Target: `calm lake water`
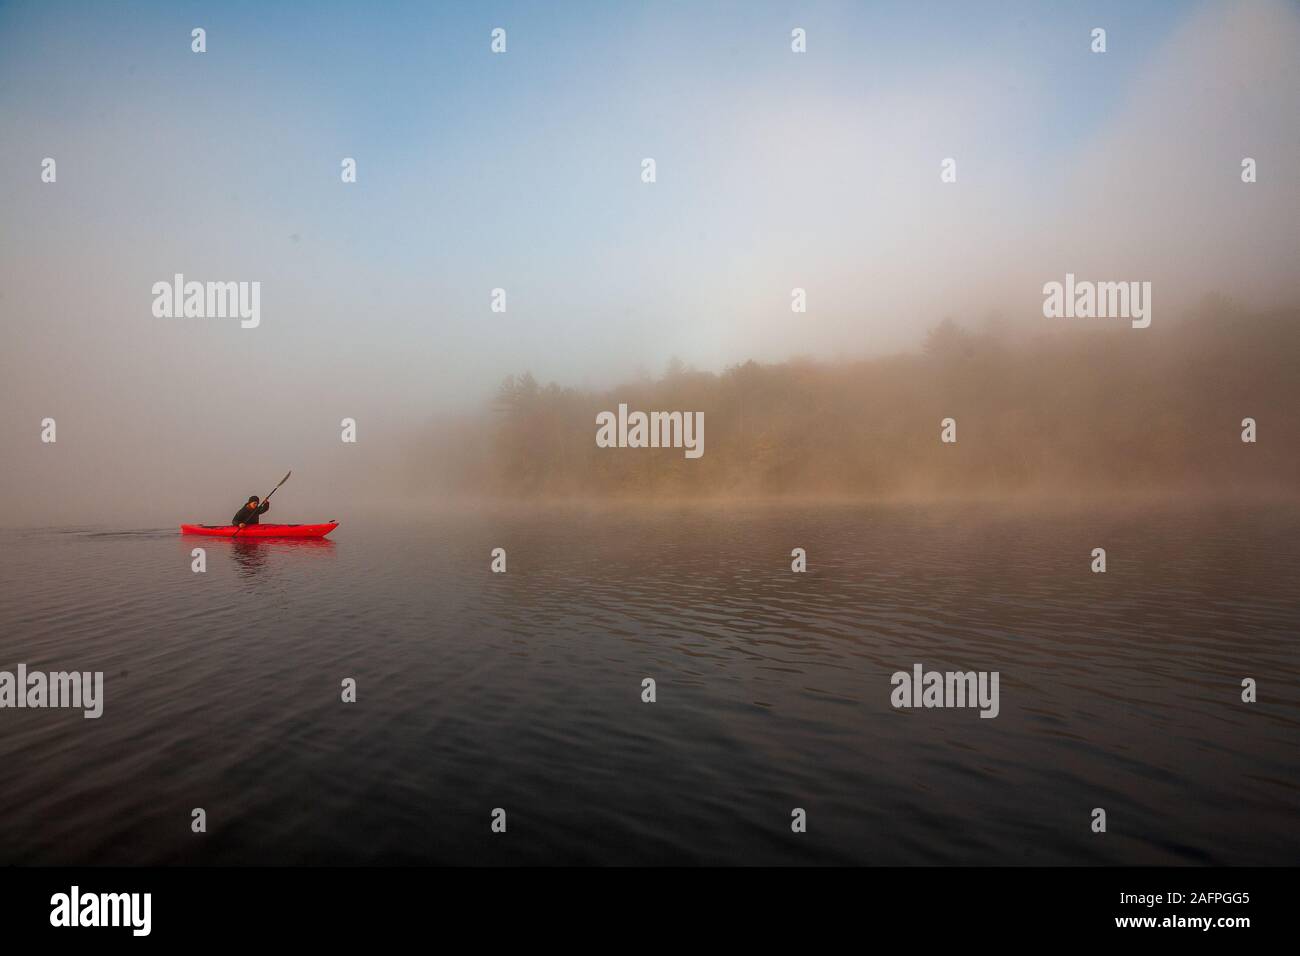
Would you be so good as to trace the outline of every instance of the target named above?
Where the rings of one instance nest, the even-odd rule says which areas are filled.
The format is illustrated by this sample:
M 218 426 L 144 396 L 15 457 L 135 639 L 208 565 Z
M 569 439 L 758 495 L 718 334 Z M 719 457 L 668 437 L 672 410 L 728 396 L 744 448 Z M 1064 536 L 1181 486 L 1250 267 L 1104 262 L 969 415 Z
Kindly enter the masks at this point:
M 104 670 L 105 716 L 86 721 L 79 711 L 0 709 L 0 864 L 262 863 L 1295 864 L 1300 858 L 1300 586 L 1300 510 L 1234 507 L 1113 512 L 857 505 L 512 510 L 349 521 L 324 543 L 181 538 L 174 529 L 80 528 L 0 531 L 0 669 Z M 889 675 L 917 663 L 936 669 L 1000 671 L 1000 717 L 981 720 L 975 710 L 893 710 Z M 791 548 L 807 548 L 809 573 L 790 573 Z M 508 549 L 507 574 L 488 571 L 493 547 Z M 1108 573 L 1089 572 L 1092 548 L 1108 549 Z M 1258 680 L 1259 703 L 1241 703 L 1241 678 Z M 191 548 L 207 548 L 207 573 L 191 573 Z M 1107 809 L 1108 833 L 1090 832 L 1092 808 Z M 339 701 L 343 678 L 358 680 L 358 703 Z M 190 832 L 193 807 L 207 810 L 208 833 Z M 808 832 L 791 833 L 793 807 L 807 809 Z M 490 833 L 490 812 L 506 809 L 507 833 Z M 642 678 L 657 681 L 657 703 L 641 702 Z

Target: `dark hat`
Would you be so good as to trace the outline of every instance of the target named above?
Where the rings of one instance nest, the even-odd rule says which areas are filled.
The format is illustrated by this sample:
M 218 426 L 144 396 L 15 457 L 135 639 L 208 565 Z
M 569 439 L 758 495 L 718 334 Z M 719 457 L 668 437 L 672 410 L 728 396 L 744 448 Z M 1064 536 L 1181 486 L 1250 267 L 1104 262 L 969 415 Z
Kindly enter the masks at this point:
M 249 497 L 248 501 L 260 501 L 259 497 L 255 495 Z

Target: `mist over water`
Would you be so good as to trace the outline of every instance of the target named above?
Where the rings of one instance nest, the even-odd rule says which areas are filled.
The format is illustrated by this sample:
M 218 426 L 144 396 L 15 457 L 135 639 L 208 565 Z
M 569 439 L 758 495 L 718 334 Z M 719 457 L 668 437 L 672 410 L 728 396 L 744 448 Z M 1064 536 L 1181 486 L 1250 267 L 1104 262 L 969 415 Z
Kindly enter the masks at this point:
M 632 10 L 512 11 L 519 42 L 492 58 L 474 17 L 401 8 L 382 18 L 357 10 L 203 11 L 212 50 L 191 54 L 185 17 L 121 18 L 90 4 L 68 19 L 26 3 L 0 9 L 0 163 L 9 172 L 0 183 L 0 371 L 6 388 L 0 493 L 25 502 L 2 519 L 9 526 L 125 518 L 160 524 L 215 519 L 295 467 L 293 518 L 318 521 L 360 494 L 421 495 L 438 489 L 424 462 L 460 449 L 420 447 L 428 423 L 480 413 L 508 374 L 598 392 L 661 373 L 672 357 L 709 373 L 748 361 L 860 358 L 917 350 L 945 316 L 976 332 L 992 317 L 1022 340 L 1087 323 L 1042 318 L 1042 284 L 1065 276 L 1154 282 L 1154 328 L 1168 327 L 1215 292 L 1252 314 L 1300 302 L 1293 237 L 1300 187 L 1287 170 L 1300 145 L 1293 93 L 1299 84 L 1300 15 L 1292 3 L 1111 6 L 1089 12 L 972 3 L 939 18 L 914 5 L 808 8 L 813 53 L 790 54 L 785 11 L 756 5 L 741 22 L 721 6 L 697 9 L 689 31 Z M 195 281 L 261 281 L 263 322 L 254 330 L 228 319 L 155 319 L 150 287 L 179 273 Z M 1106 21 L 1111 47 L 1103 56 L 1088 51 L 1089 15 Z M 45 416 L 59 421 L 58 447 L 35 441 Z M 338 442 L 343 418 L 359 422 L 357 446 Z M 341 158 L 358 159 L 358 182 L 339 183 Z M 791 288 L 808 290 L 809 313 L 790 313 Z M 1258 183 L 1239 181 L 1243 155 L 1259 162 Z M 43 156 L 59 161 L 57 184 L 40 182 Z M 508 312 L 489 311 L 491 289 L 508 290 Z M 958 182 L 939 183 L 940 161 L 957 160 Z M 658 182 L 639 182 L 644 156 L 657 159 Z

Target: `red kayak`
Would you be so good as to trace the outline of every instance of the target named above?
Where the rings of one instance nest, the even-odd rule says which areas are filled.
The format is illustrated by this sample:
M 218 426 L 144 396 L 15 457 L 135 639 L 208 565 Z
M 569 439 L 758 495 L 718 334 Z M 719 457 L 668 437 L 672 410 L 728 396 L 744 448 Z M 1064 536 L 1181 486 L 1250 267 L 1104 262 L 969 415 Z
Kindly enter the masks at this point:
M 239 538 L 323 538 L 338 526 L 338 522 L 332 522 L 321 524 L 265 524 L 247 525 L 241 530 L 235 525 L 218 526 L 183 524 L 179 527 L 182 534 L 227 537 L 234 537 L 237 531 Z

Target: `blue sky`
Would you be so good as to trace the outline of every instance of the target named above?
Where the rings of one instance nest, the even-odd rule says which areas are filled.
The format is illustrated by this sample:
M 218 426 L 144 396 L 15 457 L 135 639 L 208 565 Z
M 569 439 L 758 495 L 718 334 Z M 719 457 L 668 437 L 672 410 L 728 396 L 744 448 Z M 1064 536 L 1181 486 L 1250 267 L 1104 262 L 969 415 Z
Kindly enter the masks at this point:
M 906 91 L 940 77 L 978 76 L 990 62 L 1003 65 L 1006 92 L 1039 107 L 1017 118 L 1016 162 L 1074 149 L 1113 110 L 1142 60 L 1192 9 L 1183 4 L 953 3 L 668 4 L 126 4 L 8 4 L 0 15 L 0 66 L 5 107 L 38 127 L 49 116 L 68 134 L 97 129 L 115 145 L 138 144 L 130 158 L 180 164 L 188 155 L 228 167 L 219 191 L 200 176 L 146 177 L 151 188 L 172 187 L 192 202 L 238 198 L 301 223 L 297 236 L 346 236 L 351 252 L 402 268 L 460 251 L 475 263 L 490 255 L 525 266 L 550 250 L 587 248 L 593 238 L 637 245 L 644 232 L 686 222 L 709 202 L 710 177 L 692 175 L 696 144 L 718 140 L 756 98 L 845 103 L 883 91 Z M 670 201 L 646 210 L 623 187 L 643 154 L 656 156 Z M 342 154 L 358 158 L 362 177 L 349 197 L 321 198 Z M 1113 49 L 1102 59 L 1087 52 L 1089 25 L 1105 22 Z M 487 52 L 488 32 L 499 24 L 510 32 L 509 54 L 495 58 Z M 797 24 L 810 31 L 810 55 L 790 54 L 788 30 Z M 209 51 L 200 58 L 189 52 L 188 31 L 195 24 L 208 29 Z M 170 132 L 152 141 L 149 127 Z

